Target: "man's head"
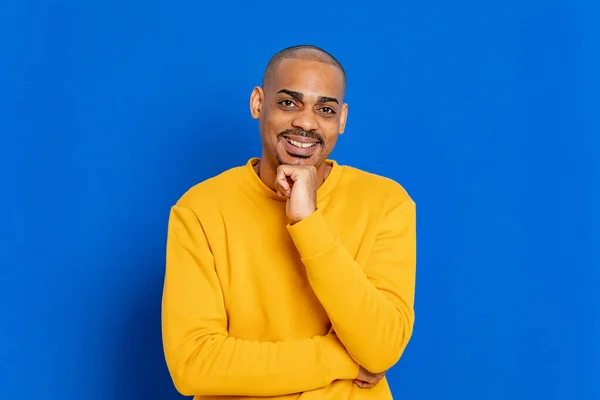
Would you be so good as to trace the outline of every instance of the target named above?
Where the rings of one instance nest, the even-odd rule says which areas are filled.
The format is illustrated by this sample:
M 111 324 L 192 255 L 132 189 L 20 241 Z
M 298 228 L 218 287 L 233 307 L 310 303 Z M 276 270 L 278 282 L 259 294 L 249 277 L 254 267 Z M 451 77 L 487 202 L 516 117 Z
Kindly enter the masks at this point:
M 283 164 L 321 166 L 330 154 L 336 143 L 338 135 L 344 132 L 347 115 L 347 105 L 344 101 L 346 78 L 344 69 L 334 57 L 318 47 L 305 45 L 292 47 L 282 50 L 271 58 L 264 73 L 262 87 L 256 87 L 251 94 L 250 105 L 253 118 L 258 119 L 263 151 L 262 160 L 274 169 Z

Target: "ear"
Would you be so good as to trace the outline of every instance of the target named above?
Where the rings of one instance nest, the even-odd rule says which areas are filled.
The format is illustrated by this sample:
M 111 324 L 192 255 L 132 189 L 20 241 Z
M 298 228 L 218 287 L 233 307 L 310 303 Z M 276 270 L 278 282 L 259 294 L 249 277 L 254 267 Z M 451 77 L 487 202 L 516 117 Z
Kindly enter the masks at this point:
M 340 111 L 340 119 L 339 134 L 343 134 L 345 129 L 347 119 L 348 111 L 348 104 L 344 103 Z
M 263 89 L 257 86 L 253 90 L 250 97 L 250 110 L 251 114 L 254 119 L 258 119 L 260 116 L 261 109 L 264 97 Z

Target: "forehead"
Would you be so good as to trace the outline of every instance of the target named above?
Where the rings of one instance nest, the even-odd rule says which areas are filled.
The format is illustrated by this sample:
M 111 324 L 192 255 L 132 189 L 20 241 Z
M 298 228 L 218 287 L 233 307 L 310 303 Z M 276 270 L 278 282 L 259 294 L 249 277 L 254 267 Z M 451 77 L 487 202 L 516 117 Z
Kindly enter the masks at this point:
M 343 97 L 344 87 L 344 80 L 342 72 L 336 66 L 317 61 L 298 59 L 285 59 L 280 61 L 274 70 L 268 84 L 275 92 L 281 89 L 287 89 L 301 92 L 307 95 Z

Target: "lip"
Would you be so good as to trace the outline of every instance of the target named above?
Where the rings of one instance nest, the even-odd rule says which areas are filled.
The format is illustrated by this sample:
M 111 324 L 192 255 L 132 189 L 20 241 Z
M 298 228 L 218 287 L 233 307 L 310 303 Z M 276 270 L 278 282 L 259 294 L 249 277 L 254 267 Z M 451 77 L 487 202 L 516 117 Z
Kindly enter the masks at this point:
M 301 143 L 320 143 L 319 140 L 303 136 L 291 135 L 283 135 L 284 138 L 288 138 Z
M 303 137 L 291 136 L 283 136 L 283 144 L 285 149 L 289 154 L 294 155 L 298 155 L 304 157 L 308 157 L 312 156 L 320 145 L 320 142 L 316 141 L 313 139 Z M 295 146 L 288 142 L 287 138 L 288 138 L 298 142 L 305 143 L 315 143 L 315 145 L 311 147 L 304 148 L 300 148 Z

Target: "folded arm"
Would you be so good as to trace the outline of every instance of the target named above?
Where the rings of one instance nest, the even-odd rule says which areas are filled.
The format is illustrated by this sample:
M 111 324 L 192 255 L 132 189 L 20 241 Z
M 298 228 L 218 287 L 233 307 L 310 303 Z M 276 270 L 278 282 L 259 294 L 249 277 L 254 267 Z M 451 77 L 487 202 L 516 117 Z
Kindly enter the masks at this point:
M 416 214 L 414 202 L 406 195 L 391 205 L 381 225 L 373 246 L 372 252 L 366 265 L 359 265 L 337 237 L 333 234 L 320 209 L 294 225 L 287 226 L 304 263 L 311 286 L 331 319 L 334 330 L 350 354 L 361 366 L 374 373 L 386 371 L 399 360 L 412 334 L 414 319 L 413 309 L 416 267 Z
M 358 365 L 350 356 L 335 334 L 293 341 L 271 342 L 248 341 L 228 336 L 227 317 L 223 296 L 210 249 L 200 223 L 192 211 L 185 207 L 174 206 L 170 213 L 167 246 L 166 272 L 163 292 L 162 315 L 163 344 L 166 361 L 173 381 L 178 391 L 184 395 L 277 396 L 317 389 L 329 385 L 334 379 L 354 379 L 358 372 Z

